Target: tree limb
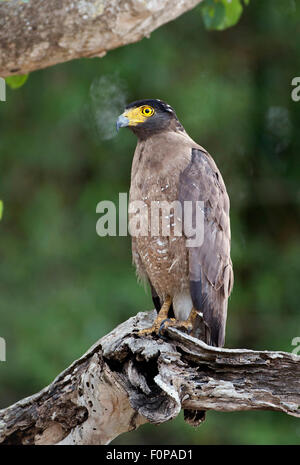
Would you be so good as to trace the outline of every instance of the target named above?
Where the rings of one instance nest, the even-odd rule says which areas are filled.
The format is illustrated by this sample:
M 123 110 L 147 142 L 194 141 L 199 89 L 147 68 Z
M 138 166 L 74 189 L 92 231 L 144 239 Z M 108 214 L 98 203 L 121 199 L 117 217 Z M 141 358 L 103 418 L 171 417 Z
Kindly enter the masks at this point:
M 151 326 L 156 316 L 156 311 L 138 314 L 116 328 L 100 340 L 60 375 L 47 387 L 38 393 L 0 411 L 0 444 L 106 444 L 123 432 L 131 431 L 146 422 L 159 424 L 176 417 L 182 408 L 186 409 L 227 411 L 254 410 L 277 410 L 300 418 L 300 357 L 286 352 L 256 351 L 245 349 L 229 349 L 210 347 L 203 342 L 173 328 L 168 328 L 166 340 L 155 336 L 141 337 L 137 335 L 138 330 Z
M 76 0 L 29 0 L 27 4 L 19 0 L 8 0 L 0 3 L 0 76 L 4 77 L 15 74 L 24 74 L 42 68 L 82 57 L 103 56 L 109 50 L 138 41 L 145 37 L 149 37 L 151 32 L 163 24 L 172 20 L 196 6 L 201 0 L 138 0 Z

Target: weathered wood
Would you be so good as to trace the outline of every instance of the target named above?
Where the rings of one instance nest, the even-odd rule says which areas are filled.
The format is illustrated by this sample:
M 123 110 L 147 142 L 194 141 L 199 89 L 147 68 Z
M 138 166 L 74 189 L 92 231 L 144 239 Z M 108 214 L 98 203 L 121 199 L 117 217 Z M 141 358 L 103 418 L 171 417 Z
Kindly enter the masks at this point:
M 156 311 L 138 314 L 116 328 L 100 340 L 42 391 L 0 411 L 0 443 L 7 444 L 106 444 L 123 432 L 131 431 L 146 422 L 159 424 L 176 417 L 182 409 L 230 411 L 263 409 L 281 411 L 300 418 L 300 357 L 286 352 L 256 351 L 245 349 L 229 349 L 210 347 L 203 342 L 175 329 L 168 328 L 165 340 L 155 336 L 142 338 L 137 335 L 138 330 L 149 327 L 155 319 Z
M 107 51 L 142 39 L 149 36 L 151 32 L 163 24 L 172 20 L 196 6 L 201 0 L 144 0 L 77 0 L 30 0 L 26 3 L 21 0 L 8 0 L 0 2 L 0 76 L 4 77 L 15 74 L 22 74 L 59 63 L 81 57 L 104 56 Z

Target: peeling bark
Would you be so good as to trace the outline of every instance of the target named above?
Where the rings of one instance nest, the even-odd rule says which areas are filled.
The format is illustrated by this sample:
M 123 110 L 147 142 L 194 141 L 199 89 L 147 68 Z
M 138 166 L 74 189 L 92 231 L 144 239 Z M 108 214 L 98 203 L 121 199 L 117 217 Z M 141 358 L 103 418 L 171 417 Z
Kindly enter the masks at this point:
M 77 58 L 84 57 L 104 56 L 107 51 L 124 45 L 138 41 L 145 37 L 149 37 L 152 31 L 196 6 L 201 0 L 134 0 L 59 0 L 29 0 L 27 4 L 17 0 L 8 0 L 0 3 L 0 76 L 4 77 L 15 74 L 23 74 Z
M 100 340 L 60 375 L 47 387 L 38 393 L 0 411 L 0 444 L 106 444 L 119 435 L 132 430 L 147 422 L 158 424 L 175 418 L 182 409 L 230 411 L 251 410 L 277 410 L 300 418 L 300 357 L 286 352 L 256 351 L 245 349 L 230 349 L 210 347 L 203 342 L 173 328 L 167 328 L 165 340 L 155 336 L 139 337 L 136 332 L 152 325 L 157 313 L 153 311 L 138 314 L 116 328 Z

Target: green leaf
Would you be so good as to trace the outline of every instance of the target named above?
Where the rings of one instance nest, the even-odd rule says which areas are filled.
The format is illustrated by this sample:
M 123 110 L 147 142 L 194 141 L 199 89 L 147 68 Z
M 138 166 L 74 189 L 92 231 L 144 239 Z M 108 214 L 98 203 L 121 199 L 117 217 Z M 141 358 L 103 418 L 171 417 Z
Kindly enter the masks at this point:
M 201 5 L 201 10 L 204 23 L 207 29 L 222 30 L 226 29 L 236 24 L 240 18 L 243 11 L 243 7 L 242 0 L 204 0 Z M 245 5 L 248 5 L 250 0 L 244 0 Z
M 222 2 L 221 1 L 216 3 L 214 0 L 205 0 L 202 5 L 202 15 L 205 26 L 208 29 L 218 29 L 219 25 L 223 23 L 224 22 L 225 14 L 225 8 Z
M 224 23 L 222 25 L 221 29 L 225 29 L 234 25 L 238 22 L 243 11 L 243 7 L 240 0 L 223 0 L 226 10 Z
M 16 75 L 5 78 L 6 83 L 13 89 L 16 89 L 24 85 L 27 80 L 29 76 L 29 74 L 24 74 L 26 75 Z
M 2 219 L 3 211 L 3 202 L 4 201 L 0 200 L 0 221 Z

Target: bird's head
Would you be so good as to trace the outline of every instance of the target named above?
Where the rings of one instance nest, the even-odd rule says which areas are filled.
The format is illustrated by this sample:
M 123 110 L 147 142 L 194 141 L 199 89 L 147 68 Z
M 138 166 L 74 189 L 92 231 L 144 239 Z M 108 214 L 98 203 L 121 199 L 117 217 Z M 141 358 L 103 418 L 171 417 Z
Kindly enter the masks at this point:
M 172 127 L 181 126 L 178 120 L 175 112 L 171 106 L 161 100 L 155 99 L 147 99 L 133 102 L 126 107 L 124 112 L 118 117 L 116 125 L 117 131 L 123 127 L 129 127 L 139 138 L 144 139 Z

